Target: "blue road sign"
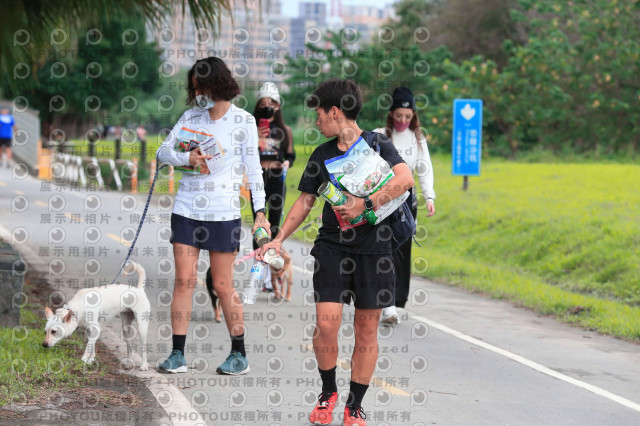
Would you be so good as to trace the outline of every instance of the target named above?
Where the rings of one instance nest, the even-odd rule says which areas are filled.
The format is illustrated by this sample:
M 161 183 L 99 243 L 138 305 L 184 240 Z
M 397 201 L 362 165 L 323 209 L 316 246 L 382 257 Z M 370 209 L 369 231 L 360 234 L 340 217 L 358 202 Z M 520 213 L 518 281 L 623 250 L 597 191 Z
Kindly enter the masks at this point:
M 452 158 L 452 175 L 475 176 L 480 176 L 481 143 L 482 131 L 482 100 L 478 99 L 455 99 L 453 106 Z

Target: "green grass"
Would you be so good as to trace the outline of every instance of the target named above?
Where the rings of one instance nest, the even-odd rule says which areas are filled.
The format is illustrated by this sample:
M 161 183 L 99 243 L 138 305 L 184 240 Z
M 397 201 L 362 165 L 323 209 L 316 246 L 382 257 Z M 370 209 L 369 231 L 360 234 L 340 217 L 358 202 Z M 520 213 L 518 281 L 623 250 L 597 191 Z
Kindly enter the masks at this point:
M 432 159 L 435 172 L 436 216 L 426 219 L 424 207 L 419 212 L 419 230 L 417 238 L 423 247 L 413 246 L 414 274 L 424 270 L 425 260 L 429 267 L 422 275 L 436 281 L 462 287 L 531 308 L 540 313 L 554 315 L 560 320 L 628 339 L 640 340 L 640 192 L 634 182 L 640 182 L 640 166 L 627 164 L 536 164 L 513 162 L 500 159 L 483 161 L 481 177 L 470 177 L 469 191 L 461 191 L 462 177 L 451 176 L 451 157 L 437 154 Z M 287 211 L 298 196 L 297 185 L 312 147 L 298 146 L 298 159 L 288 175 Z M 316 225 L 304 232 L 300 230 L 293 237 L 313 241 Z M 321 211 L 317 206 L 304 223 L 314 222 Z
M 33 402 L 46 392 L 74 388 L 84 385 L 101 373 L 96 371 L 96 366 L 86 368 L 79 355 L 84 348 L 80 332 L 72 336 L 58 343 L 54 348 L 48 349 L 43 347 L 45 320 L 34 313 L 33 308 L 42 309 L 39 305 L 32 305 L 21 310 L 21 326 L 14 328 L 0 328 L 0 407 L 14 402 Z

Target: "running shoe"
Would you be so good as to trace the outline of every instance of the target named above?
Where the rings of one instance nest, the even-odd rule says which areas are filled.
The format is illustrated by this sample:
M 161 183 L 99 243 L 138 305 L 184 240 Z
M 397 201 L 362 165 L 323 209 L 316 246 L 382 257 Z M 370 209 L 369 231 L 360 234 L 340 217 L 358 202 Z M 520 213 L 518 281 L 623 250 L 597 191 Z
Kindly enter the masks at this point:
M 317 425 L 327 425 L 332 423 L 333 417 L 333 411 L 338 398 L 337 392 L 322 392 L 318 398 L 318 402 L 310 415 L 310 423 Z
M 166 373 L 187 373 L 187 368 L 186 361 L 181 351 L 174 349 L 168 358 L 158 366 L 158 371 Z
M 218 374 L 229 375 L 240 375 L 248 373 L 250 370 L 248 360 L 239 352 L 232 350 L 229 355 L 226 359 L 224 363 L 218 367 L 216 371 Z
M 366 426 L 366 416 L 361 406 L 346 406 L 344 413 L 344 419 L 343 426 Z

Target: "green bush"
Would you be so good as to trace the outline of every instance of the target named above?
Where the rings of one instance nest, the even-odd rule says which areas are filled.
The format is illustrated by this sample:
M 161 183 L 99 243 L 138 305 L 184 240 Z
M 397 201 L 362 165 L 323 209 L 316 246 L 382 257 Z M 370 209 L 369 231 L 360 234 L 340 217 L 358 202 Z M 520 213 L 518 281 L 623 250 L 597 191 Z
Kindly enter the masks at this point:
M 407 36 L 405 44 L 391 48 L 383 44 L 373 44 L 356 51 L 350 51 L 340 32 L 327 34 L 327 47 L 308 45 L 313 57 L 288 58 L 290 98 L 301 101 L 316 88 L 318 82 L 333 78 L 352 78 L 362 87 L 365 100 L 360 122 L 363 127 L 372 128 L 384 125 L 388 105 L 380 105 L 379 96 L 392 93 L 394 87 L 401 85 L 410 87 L 416 96 L 419 117 L 430 136 L 431 150 L 435 152 L 450 152 L 452 101 L 458 98 L 478 98 L 484 101 L 483 151 L 485 155 L 510 156 L 542 148 L 563 156 L 585 153 L 596 156 L 635 155 L 640 141 L 640 78 L 640 2 L 631 0 L 617 1 L 576 1 L 565 3 L 548 0 L 520 0 L 518 7 L 512 10 L 511 20 L 527 31 L 527 41 L 506 39 L 503 47 L 506 64 L 502 67 L 480 54 L 461 61 L 444 45 L 425 52 Z M 307 117 L 311 113 L 303 111 L 302 102 L 296 102 L 292 112 Z

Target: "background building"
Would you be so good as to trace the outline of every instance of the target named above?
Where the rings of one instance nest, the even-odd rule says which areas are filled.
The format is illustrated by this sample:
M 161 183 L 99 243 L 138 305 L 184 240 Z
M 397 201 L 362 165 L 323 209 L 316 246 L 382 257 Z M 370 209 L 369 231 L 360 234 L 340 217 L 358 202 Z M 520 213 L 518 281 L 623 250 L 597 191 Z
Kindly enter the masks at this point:
M 290 18 L 282 16 L 282 4 L 280 0 L 248 0 L 246 6 L 239 2 L 234 4 L 233 21 L 228 14 L 222 15 L 218 35 L 210 28 L 196 29 L 189 14 L 183 16 L 177 12 L 171 24 L 157 33 L 157 39 L 164 52 L 165 65 L 179 69 L 190 68 L 197 59 L 213 55 L 223 59 L 238 79 L 251 91 L 267 80 L 282 84 L 286 74 L 285 57 L 287 53 L 294 57 L 308 54 L 305 44 L 312 43 L 326 48 L 323 38 L 329 28 L 334 31 L 347 27 L 350 31 L 349 49 L 356 50 L 374 41 L 379 29 L 389 19 L 394 17 L 392 3 L 381 7 L 362 5 L 351 5 L 343 6 L 341 0 L 333 0 L 329 3 L 319 1 L 298 3 L 298 17 Z
M 160 46 L 164 51 L 165 65 L 179 69 L 189 69 L 196 60 L 210 56 L 217 56 L 224 60 L 236 78 L 245 84 L 247 89 L 260 85 L 265 80 L 280 82 L 285 78 L 277 64 L 284 64 L 285 56 L 290 50 L 290 19 L 281 17 L 281 0 L 248 0 L 245 6 L 234 2 L 233 19 L 227 14 L 222 16 L 217 33 L 211 28 L 196 29 L 192 19 L 188 13 L 183 16 L 177 14 L 168 27 L 159 31 L 157 37 Z

